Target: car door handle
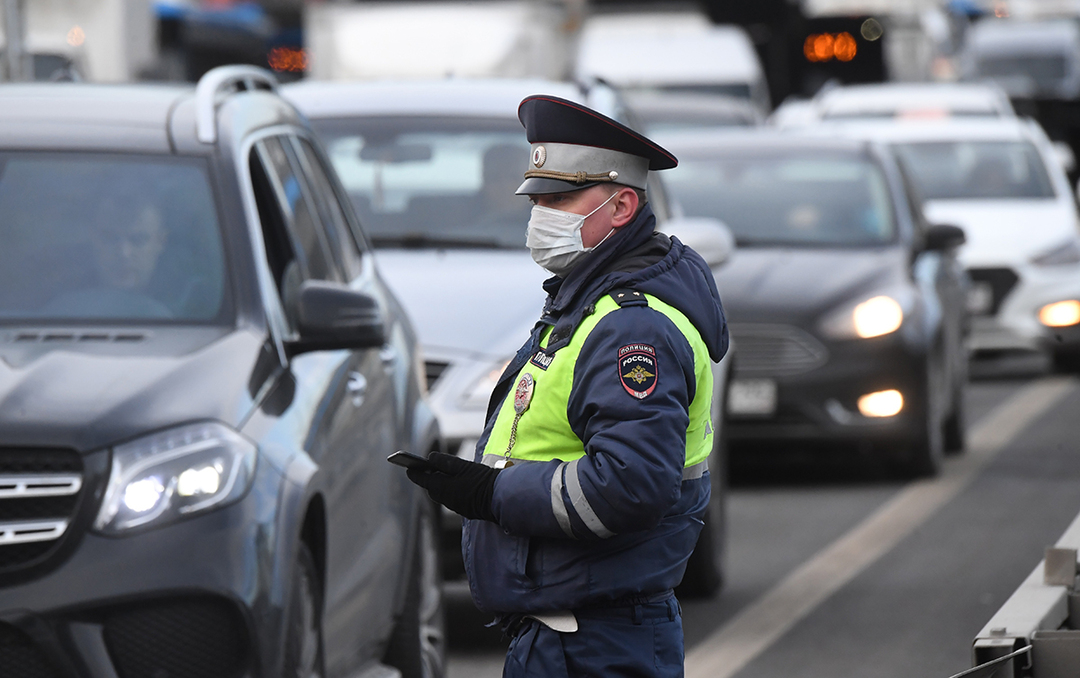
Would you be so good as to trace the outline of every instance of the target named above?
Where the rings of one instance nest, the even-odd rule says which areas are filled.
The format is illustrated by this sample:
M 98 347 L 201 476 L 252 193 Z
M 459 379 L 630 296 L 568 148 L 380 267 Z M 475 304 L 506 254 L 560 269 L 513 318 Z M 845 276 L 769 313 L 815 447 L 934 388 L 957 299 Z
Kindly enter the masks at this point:
M 349 372 L 346 388 L 354 406 L 359 407 L 363 404 L 364 397 L 366 393 L 368 382 L 365 376 L 357 371 Z

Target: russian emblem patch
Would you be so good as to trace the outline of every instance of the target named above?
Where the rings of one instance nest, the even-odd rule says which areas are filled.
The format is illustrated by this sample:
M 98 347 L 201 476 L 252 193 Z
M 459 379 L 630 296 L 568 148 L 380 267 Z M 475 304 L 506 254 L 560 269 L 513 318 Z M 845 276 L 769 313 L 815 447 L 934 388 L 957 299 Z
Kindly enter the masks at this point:
M 618 370 L 622 384 L 629 394 L 638 400 L 643 399 L 652 393 L 656 386 L 658 378 L 658 366 L 654 347 L 644 344 L 632 344 L 621 347 L 618 352 Z

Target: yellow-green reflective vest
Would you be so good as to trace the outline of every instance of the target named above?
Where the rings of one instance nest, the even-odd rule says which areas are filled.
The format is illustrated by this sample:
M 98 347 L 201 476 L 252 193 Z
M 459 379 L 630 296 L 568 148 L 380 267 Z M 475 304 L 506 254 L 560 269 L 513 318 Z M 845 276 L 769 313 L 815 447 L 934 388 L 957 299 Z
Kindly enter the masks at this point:
M 568 462 L 585 456 L 584 444 L 572 430 L 568 419 L 567 410 L 578 356 L 590 333 L 607 314 L 621 308 L 609 294 L 605 294 L 595 304 L 595 312 L 583 319 L 576 329 L 568 345 L 556 352 L 545 371 L 530 361 L 520 370 L 513 383 L 517 386 L 526 373 L 534 380 L 532 396 L 527 409 L 518 417 L 515 411 L 515 389 L 511 389 L 502 404 L 484 450 L 484 460 L 490 463 L 492 455 L 513 460 L 544 461 L 558 460 Z M 696 386 L 689 408 L 689 424 L 687 429 L 685 467 L 693 466 L 707 459 L 713 445 L 713 428 L 710 421 L 712 402 L 713 378 L 709 353 L 699 332 L 681 311 L 653 296 L 645 294 L 648 306 L 669 318 L 685 337 L 693 351 Z M 542 336 L 541 346 L 545 348 L 552 328 L 548 327 Z

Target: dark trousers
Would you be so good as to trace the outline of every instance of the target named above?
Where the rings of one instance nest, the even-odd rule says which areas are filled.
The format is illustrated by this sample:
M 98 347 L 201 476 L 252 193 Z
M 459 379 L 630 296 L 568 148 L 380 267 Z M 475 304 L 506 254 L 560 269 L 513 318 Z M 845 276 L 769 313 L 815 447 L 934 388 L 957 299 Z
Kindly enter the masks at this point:
M 665 601 L 620 607 L 574 611 L 580 628 L 575 633 L 559 633 L 532 619 L 527 619 L 517 632 L 509 647 L 503 671 L 503 678 L 678 678 L 684 675 L 684 646 L 680 608 L 676 599 L 672 596 Z

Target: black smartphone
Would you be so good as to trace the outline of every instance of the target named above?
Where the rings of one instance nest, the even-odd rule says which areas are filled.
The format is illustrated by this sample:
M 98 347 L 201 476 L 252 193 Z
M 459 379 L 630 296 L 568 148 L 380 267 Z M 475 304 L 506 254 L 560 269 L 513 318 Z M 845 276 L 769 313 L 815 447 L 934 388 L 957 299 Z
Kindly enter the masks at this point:
M 437 470 L 426 458 L 403 451 L 397 451 L 387 457 L 387 461 L 393 464 L 409 469 L 432 470 Z

